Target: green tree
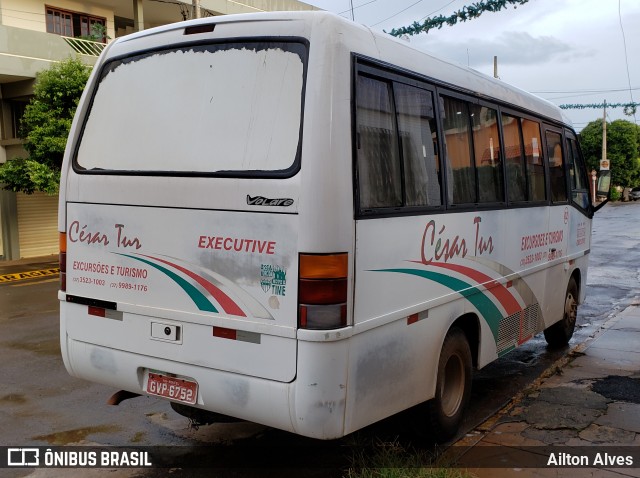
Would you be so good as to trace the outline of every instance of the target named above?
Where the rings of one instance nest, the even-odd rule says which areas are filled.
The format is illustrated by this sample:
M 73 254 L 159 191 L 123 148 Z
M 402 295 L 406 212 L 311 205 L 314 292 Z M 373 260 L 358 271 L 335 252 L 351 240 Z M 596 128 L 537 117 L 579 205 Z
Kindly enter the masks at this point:
M 640 181 L 640 127 L 627 120 L 616 120 L 607 124 L 607 157 L 610 161 L 612 184 L 617 186 L 630 187 L 636 186 Z M 580 143 L 589 171 L 599 169 L 599 162 L 602 156 L 602 141 L 603 131 L 601 119 L 589 123 L 580 133 Z
M 0 182 L 5 183 L 5 189 L 23 192 L 29 194 L 38 191 L 54 194 L 58 191 L 60 172 L 67 139 L 74 114 L 90 73 L 90 68 L 78 59 L 69 58 L 37 74 L 34 90 L 34 96 L 26 108 L 25 113 L 21 121 L 20 136 L 25 140 L 24 147 L 29 157 L 11 160 L 0 167 Z

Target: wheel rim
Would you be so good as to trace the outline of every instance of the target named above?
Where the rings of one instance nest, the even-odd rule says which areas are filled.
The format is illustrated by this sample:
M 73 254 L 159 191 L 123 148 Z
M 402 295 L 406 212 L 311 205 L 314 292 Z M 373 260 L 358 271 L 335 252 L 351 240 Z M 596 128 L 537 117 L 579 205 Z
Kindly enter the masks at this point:
M 565 323 L 568 331 L 574 328 L 576 322 L 578 305 L 573 294 L 570 290 L 567 294 L 565 301 Z
M 441 391 L 441 402 L 444 415 L 450 417 L 456 414 L 460 406 L 464 394 L 465 382 L 465 370 L 462 358 L 459 355 L 455 354 L 450 357 L 446 363 Z

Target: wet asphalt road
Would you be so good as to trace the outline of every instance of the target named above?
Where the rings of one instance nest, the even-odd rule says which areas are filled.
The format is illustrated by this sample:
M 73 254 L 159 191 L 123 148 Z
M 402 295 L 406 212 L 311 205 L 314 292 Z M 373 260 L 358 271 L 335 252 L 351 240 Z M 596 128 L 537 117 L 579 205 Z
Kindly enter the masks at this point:
M 250 456 L 261 453 L 273 456 L 273 450 L 282 451 L 283 460 L 294 450 L 304 466 L 305 460 L 340 466 L 348 464 L 348 456 L 364 444 L 399 439 L 419 447 L 431 447 L 430 438 L 413 433 L 420 418 L 419 410 L 414 409 L 365 429 L 352 436 L 319 446 L 317 442 L 250 423 L 220 424 L 191 429 L 188 420 L 174 413 L 166 401 L 147 397 L 128 400 L 116 407 L 106 405 L 106 401 L 115 390 L 75 379 L 66 373 L 59 353 L 57 280 L 49 277 L 0 284 L 0 422 L 2 426 L 0 446 L 41 445 L 49 446 L 88 443 L 122 446 L 151 446 L 206 445 L 208 454 L 231 457 L 229 462 L 220 465 L 215 476 L 267 476 L 267 470 L 245 469 Z M 585 341 L 611 316 L 624 309 L 638 294 L 638 281 L 640 277 L 640 202 L 607 205 L 595 216 L 586 302 L 579 309 L 577 329 L 569 347 L 561 350 L 549 350 L 541 333 L 523 346 L 477 373 L 474 379 L 472 404 L 463 432 L 472 429 L 508 402 L 510 398 L 537 378 L 541 372 L 576 345 Z M 304 476 L 327 476 L 327 469 L 321 467 L 305 470 Z M 33 470 L 0 470 L 8 476 L 28 476 Z M 113 476 L 135 476 L 132 471 L 123 471 Z M 146 471 L 144 476 L 163 476 L 157 471 Z M 49 469 L 46 475 L 38 472 L 33 476 L 58 476 Z M 57 265 L 53 263 L 33 266 L 43 268 Z M 273 470 L 275 476 L 283 476 L 283 470 Z M 299 469 L 293 469 L 292 476 L 300 476 Z M 195 471 L 186 471 L 182 476 L 191 476 Z M 85 471 L 77 476 L 92 476 Z

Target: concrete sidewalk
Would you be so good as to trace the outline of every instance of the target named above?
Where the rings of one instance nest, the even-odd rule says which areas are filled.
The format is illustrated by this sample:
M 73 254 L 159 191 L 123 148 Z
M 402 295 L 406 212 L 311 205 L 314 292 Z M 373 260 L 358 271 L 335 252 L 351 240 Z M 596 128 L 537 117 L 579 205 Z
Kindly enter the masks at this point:
M 593 339 L 576 347 L 569 355 L 556 363 L 536 382 L 512 401 L 506 408 L 455 444 L 445 455 L 445 460 L 457 467 L 465 467 L 478 478 L 583 476 L 603 477 L 640 476 L 640 302 L 636 302 L 624 311 L 608 321 Z M 605 453 L 613 457 L 622 456 L 622 466 L 600 466 Z

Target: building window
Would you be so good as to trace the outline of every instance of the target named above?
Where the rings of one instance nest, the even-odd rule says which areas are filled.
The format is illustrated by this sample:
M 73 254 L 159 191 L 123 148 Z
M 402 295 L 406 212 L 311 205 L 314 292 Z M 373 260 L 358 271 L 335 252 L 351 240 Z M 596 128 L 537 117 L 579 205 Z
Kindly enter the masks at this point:
M 1 131 L 0 140 L 5 141 L 20 140 L 21 128 L 21 123 L 28 103 L 27 99 L 19 98 L 21 99 L 8 99 L 0 100 L 0 127 Z
M 81 38 L 106 43 L 106 19 L 102 17 L 91 16 L 87 14 L 63 10 L 47 6 L 46 9 L 46 24 L 47 32 L 64 36 Z

